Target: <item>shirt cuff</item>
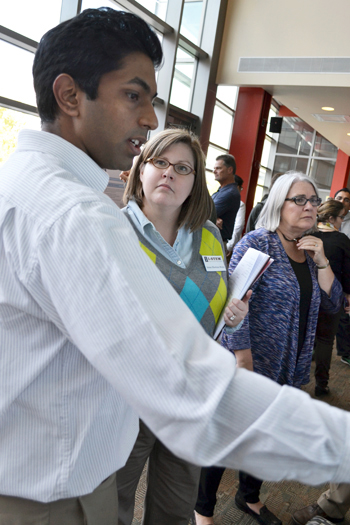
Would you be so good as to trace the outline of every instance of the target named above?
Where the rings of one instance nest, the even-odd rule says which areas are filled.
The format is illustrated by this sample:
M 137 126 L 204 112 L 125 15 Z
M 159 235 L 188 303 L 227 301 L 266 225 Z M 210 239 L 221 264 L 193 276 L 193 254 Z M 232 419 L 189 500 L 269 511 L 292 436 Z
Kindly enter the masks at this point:
M 244 320 L 242 320 L 238 325 L 234 327 L 230 327 L 227 325 L 225 325 L 225 330 L 226 334 L 227 334 L 231 335 L 232 334 L 241 328 L 243 324 Z

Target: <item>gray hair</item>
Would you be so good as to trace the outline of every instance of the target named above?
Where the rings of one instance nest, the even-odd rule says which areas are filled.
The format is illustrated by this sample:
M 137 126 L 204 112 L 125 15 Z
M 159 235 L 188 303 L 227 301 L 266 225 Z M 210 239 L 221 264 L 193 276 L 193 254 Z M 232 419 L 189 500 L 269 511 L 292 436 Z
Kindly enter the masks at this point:
M 256 229 L 260 228 L 264 228 L 274 233 L 280 224 L 281 214 L 281 210 L 292 185 L 297 182 L 309 182 L 314 188 L 316 196 L 319 197 L 318 190 L 314 182 L 311 178 L 300 172 L 290 171 L 278 178 L 271 189 L 268 197 L 260 214 L 256 225 Z M 312 229 L 308 230 L 308 234 L 317 230 L 317 225 L 315 221 L 315 225 Z

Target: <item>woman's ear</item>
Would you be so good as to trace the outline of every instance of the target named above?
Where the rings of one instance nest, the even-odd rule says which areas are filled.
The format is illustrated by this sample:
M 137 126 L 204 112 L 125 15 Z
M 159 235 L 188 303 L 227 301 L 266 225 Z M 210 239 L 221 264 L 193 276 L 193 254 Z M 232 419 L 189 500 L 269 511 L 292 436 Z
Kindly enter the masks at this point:
M 331 216 L 329 218 L 329 222 L 332 224 L 334 224 L 336 219 L 335 217 Z

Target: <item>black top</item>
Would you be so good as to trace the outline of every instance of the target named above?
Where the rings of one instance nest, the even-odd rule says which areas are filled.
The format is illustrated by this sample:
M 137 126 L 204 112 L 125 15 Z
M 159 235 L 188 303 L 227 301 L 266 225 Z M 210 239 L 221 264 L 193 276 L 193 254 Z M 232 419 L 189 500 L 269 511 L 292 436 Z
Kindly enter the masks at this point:
M 290 262 L 298 281 L 300 289 L 299 318 L 299 325 L 298 348 L 298 357 L 304 342 L 306 334 L 308 314 L 311 302 L 312 292 L 312 279 L 310 273 L 309 267 L 307 261 L 305 261 L 302 263 L 297 262 L 288 257 Z
M 341 284 L 345 293 L 350 293 L 350 239 L 343 233 L 333 230 L 335 231 L 323 232 L 320 231 L 313 234 L 316 237 L 320 238 L 323 242 L 325 254 L 329 261 L 333 272 L 338 280 Z
M 231 239 L 234 227 L 236 216 L 240 206 L 240 193 L 235 183 L 231 183 L 223 187 L 220 187 L 218 191 L 212 195 L 216 210 L 217 217 L 223 220 L 223 228 L 220 230 L 223 241 L 226 242 Z
M 263 197 L 262 201 L 258 202 L 254 208 L 251 211 L 247 221 L 246 230 L 246 234 L 250 231 L 255 230 L 256 223 L 263 208 L 268 196 L 268 194 L 267 194 Z

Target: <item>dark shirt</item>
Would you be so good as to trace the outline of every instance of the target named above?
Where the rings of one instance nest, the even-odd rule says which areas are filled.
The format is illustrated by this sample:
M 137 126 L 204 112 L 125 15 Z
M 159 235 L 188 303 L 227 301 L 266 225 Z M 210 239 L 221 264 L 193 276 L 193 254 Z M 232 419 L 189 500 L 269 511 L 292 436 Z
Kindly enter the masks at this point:
M 313 234 L 315 237 L 319 237 L 323 242 L 325 254 L 329 261 L 333 272 L 338 280 L 341 284 L 345 293 L 350 293 L 350 239 L 343 233 L 337 231 L 323 232 L 320 231 Z
M 299 323 L 298 346 L 298 358 L 303 346 L 306 334 L 307 324 L 313 289 L 311 276 L 307 260 L 302 263 L 297 262 L 288 257 L 299 284 L 300 291 L 299 312 Z
M 232 183 L 220 188 L 212 197 L 216 209 L 217 217 L 223 220 L 223 228 L 220 230 L 223 241 L 227 242 L 232 236 L 236 216 L 240 206 L 240 193 L 235 183 Z
M 262 201 L 258 202 L 255 207 L 251 210 L 250 215 L 249 215 L 246 227 L 246 234 L 250 231 L 255 230 L 256 223 L 267 199 L 268 195 L 267 194 L 263 197 Z

